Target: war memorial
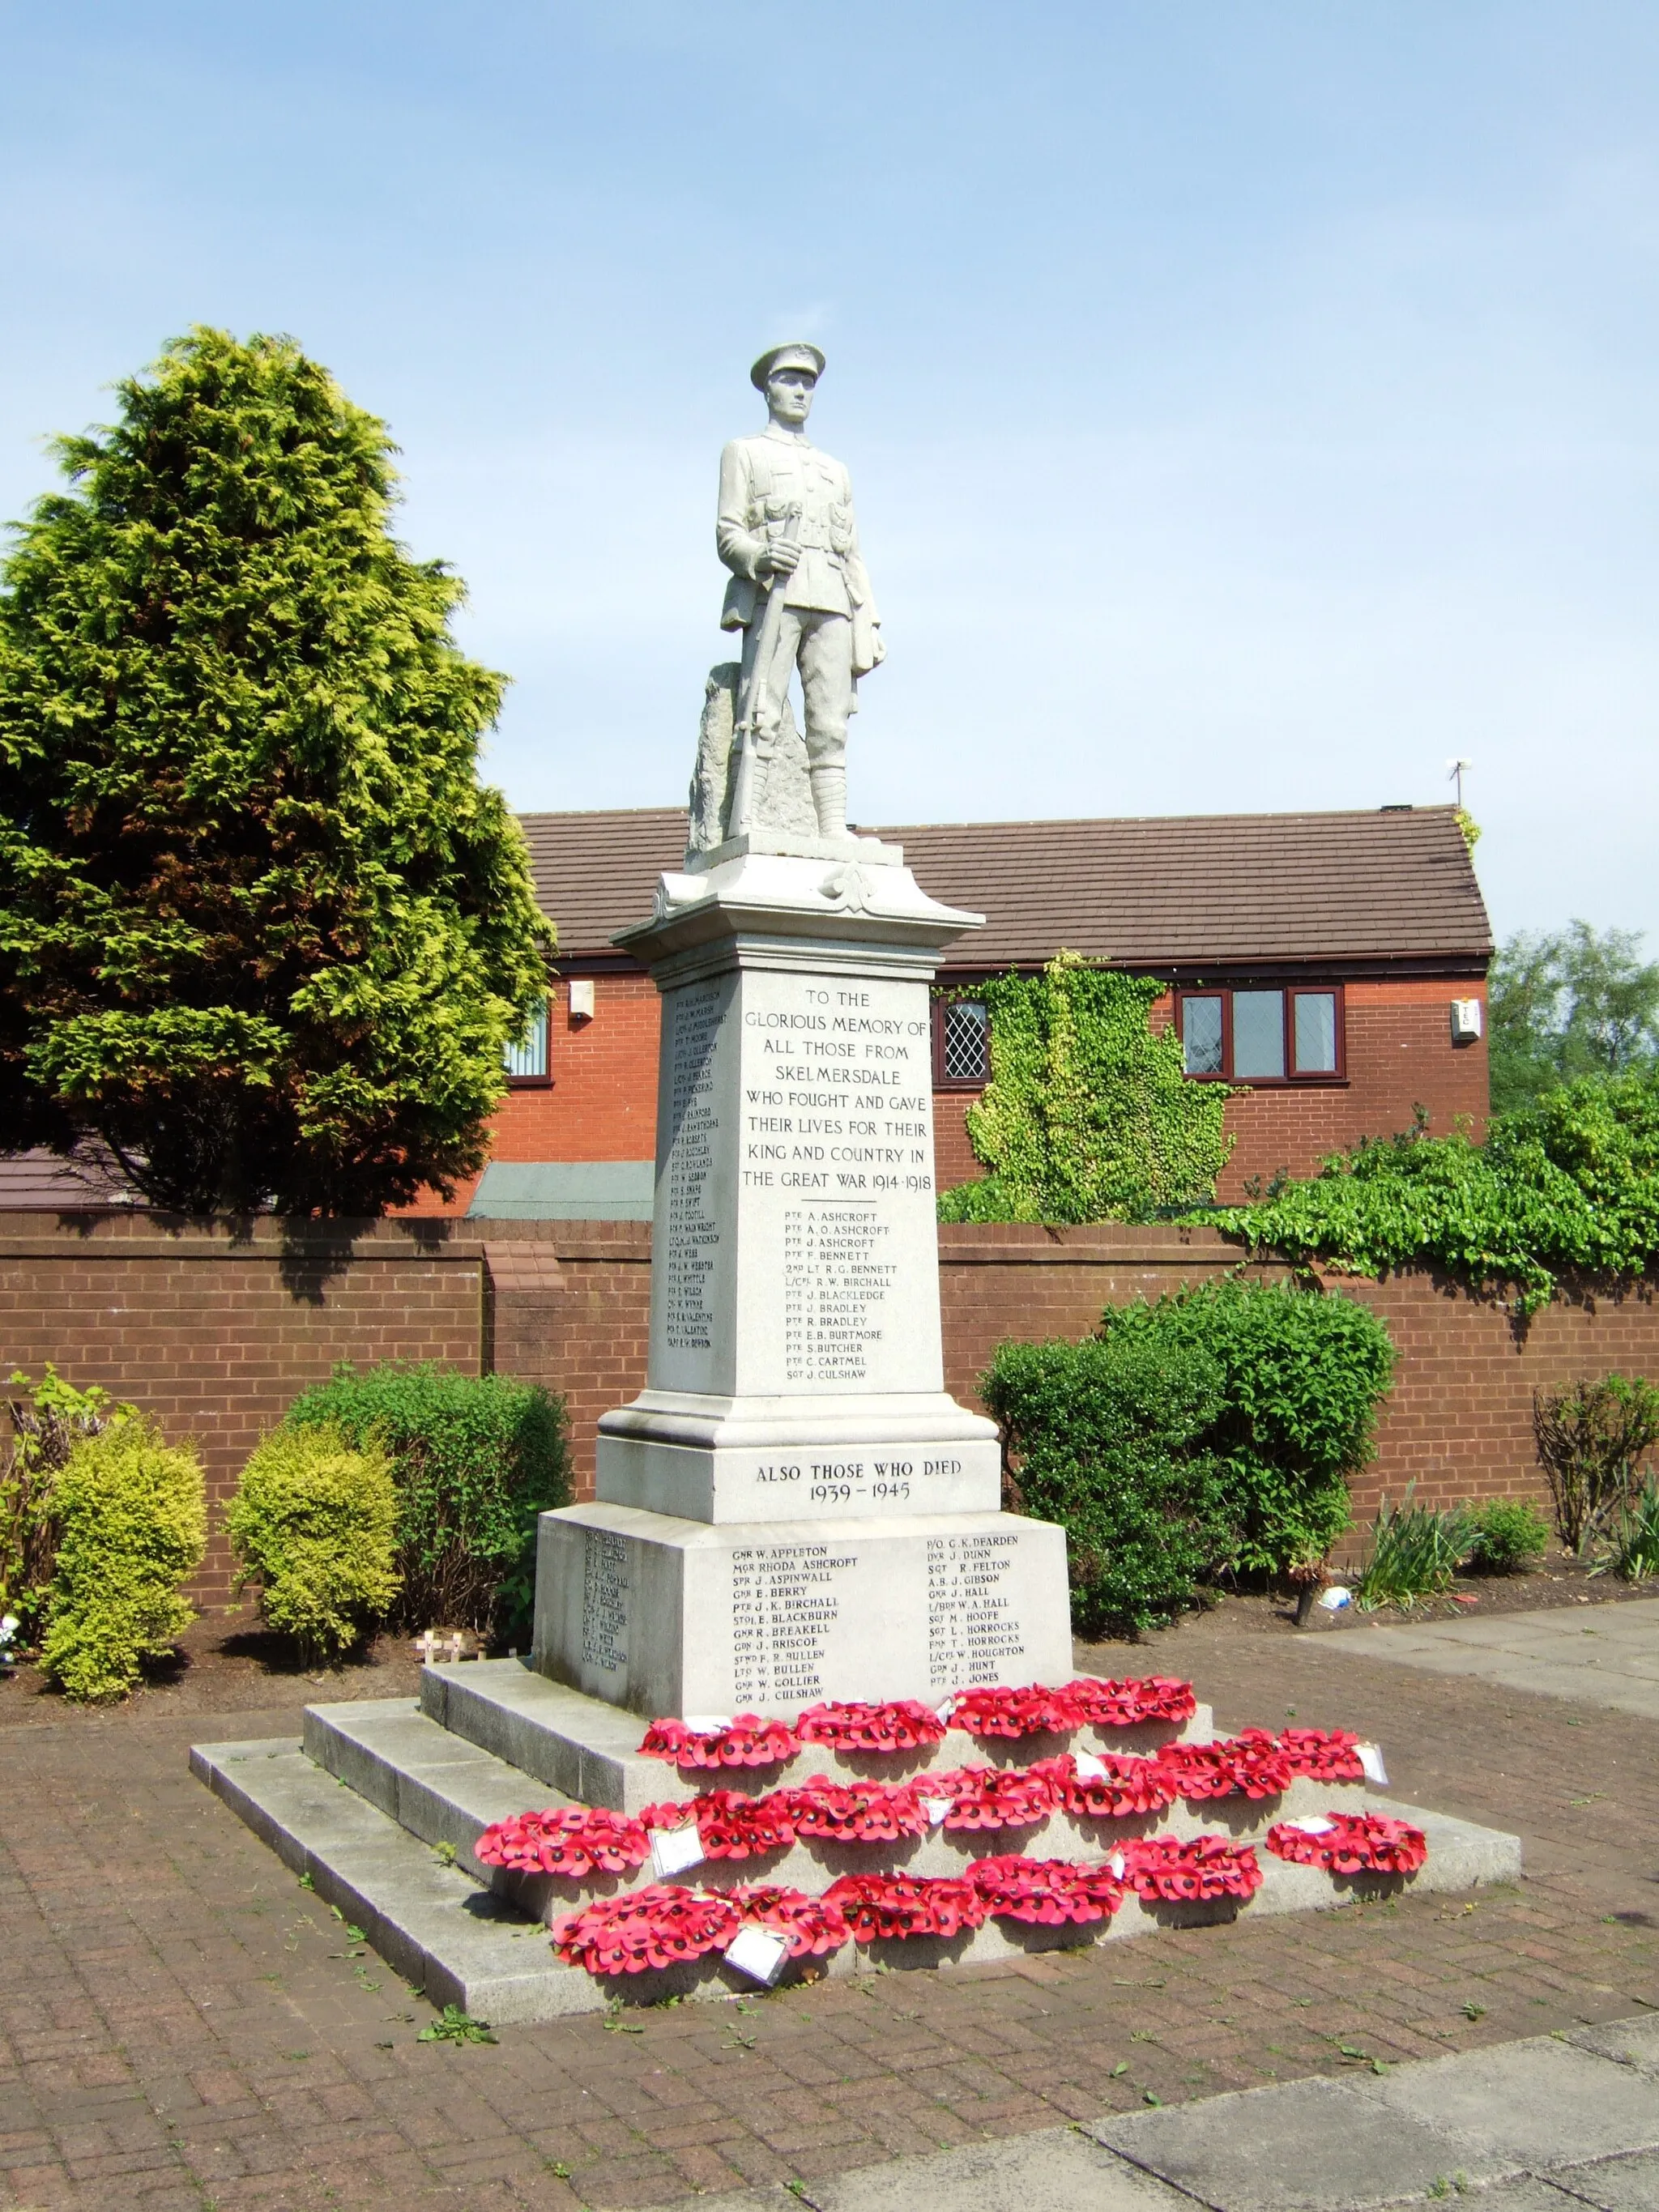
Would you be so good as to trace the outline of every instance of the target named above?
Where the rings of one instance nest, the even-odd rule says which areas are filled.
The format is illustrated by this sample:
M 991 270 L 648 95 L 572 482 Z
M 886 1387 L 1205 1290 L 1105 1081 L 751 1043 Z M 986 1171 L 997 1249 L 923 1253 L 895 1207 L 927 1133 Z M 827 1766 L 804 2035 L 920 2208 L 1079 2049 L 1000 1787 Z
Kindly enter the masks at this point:
M 944 1390 L 935 1221 L 928 997 L 943 949 L 982 920 L 930 898 L 902 852 L 847 828 L 848 722 L 884 649 L 846 471 L 805 435 L 823 360 L 814 346 L 784 345 L 754 364 L 767 422 L 721 455 L 716 544 L 729 576 L 722 621 L 742 645 L 705 683 L 684 860 L 619 941 L 647 966 L 662 997 L 648 1379 L 638 1398 L 600 1419 L 595 1498 L 543 1516 L 532 1655 L 427 1666 L 419 1698 L 312 1706 L 301 1743 L 198 1746 L 193 1769 L 421 1990 L 498 2023 L 852 1969 L 860 1960 L 931 1968 L 1245 1913 L 1328 1907 L 1402 1887 L 1455 1890 L 1519 1871 L 1516 1838 L 1389 1802 L 1379 1753 L 1334 1731 L 1221 1740 L 1186 1684 L 1073 1679 L 1064 1531 L 1004 1510 L 998 1431 Z

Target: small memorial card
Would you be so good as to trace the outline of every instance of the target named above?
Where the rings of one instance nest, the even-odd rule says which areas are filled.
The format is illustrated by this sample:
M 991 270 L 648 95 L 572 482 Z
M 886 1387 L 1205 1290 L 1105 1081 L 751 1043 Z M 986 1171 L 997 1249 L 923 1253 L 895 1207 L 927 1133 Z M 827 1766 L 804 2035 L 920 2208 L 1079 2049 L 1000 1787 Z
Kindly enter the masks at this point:
M 1079 1752 L 1073 1758 L 1074 1771 L 1078 1778 L 1085 1780 L 1100 1780 L 1107 1778 L 1109 1771 L 1103 1762 L 1094 1755 Z
M 726 1960 L 754 1980 L 769 1986 L 777 1980 L 788 1954 L 787 1938 L 756 1924 L 743 1927 L 723 1953 Z
M 726 1716 L 684 1716 L 684 1726 L 693 1735 L 714 1735 L 719 1733 L 732 1726 L 732 1717 Z
M 1311 1815 L 1286 1821 L 1284 1825 L 1296 1831 L 1312 1836 L 1317 1836 L 1332 1832 L 1336 1825 L 1330 1818 L 1321 1815 Z
M 1121 1880 L 1125 1877 L 1127 1863 L 1124 1854 L 1120 1850 L 1112 1852 L 1107 1862 L 1108 1868 L 1115 1879 Z
M 952 1808 L 955 1800 L 951 1797 L 925 1796 L 922 1801 L 931 1826 L 941 1826 Z
M 1380 1786 L 1388 1786 L 1389 1779 L 1380 1747 L 1375 1742 L 1362 1741 L 1355 1747 L 1366 1778 Z
M 951 1725 L 957 1700 L 954 1694 L 936 1708 L 937 1717 L 947 1729 Z
M 651 1844 L 651 1859 L 653 1874 L 659 1880 L 666 1879 L 702 1863 L 705 1856 L 697 1826 L 694 1821 L 680 1827 L 653 1832 Z

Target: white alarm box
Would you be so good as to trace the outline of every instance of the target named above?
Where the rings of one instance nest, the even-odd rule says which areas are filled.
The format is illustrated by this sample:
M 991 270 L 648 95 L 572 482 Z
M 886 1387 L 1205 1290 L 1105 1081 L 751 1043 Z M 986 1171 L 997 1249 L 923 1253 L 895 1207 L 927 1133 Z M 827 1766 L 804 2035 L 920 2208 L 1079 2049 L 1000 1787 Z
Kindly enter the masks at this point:
M 1479 999 L 1454 1000 L 1450 1006 L 1450 1026 L 1452 1041 L 1455 1043 L 1466 1043 L 1479 1040 L 1483 1033 L 1483 1005 Z

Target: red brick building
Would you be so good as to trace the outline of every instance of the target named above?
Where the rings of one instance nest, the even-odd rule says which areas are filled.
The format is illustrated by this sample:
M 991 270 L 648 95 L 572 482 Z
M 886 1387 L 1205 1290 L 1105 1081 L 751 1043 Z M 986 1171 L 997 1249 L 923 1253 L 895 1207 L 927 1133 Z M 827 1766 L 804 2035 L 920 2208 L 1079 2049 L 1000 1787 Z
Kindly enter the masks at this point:
M 953 993 L 1006 969 L 1036 970 L 1060 947 L 1168 984 L 1152 1019 L 1177 1024 L 1193 1081 L 1221 1079 L 1246 1087 L 1226 1109 L 1237 1141 L 1220 1195 L 1241 1196 L 1247 1178 L 1310 1175 L 1328 1152 L 1408 1127 L 1419 1103 L 1439 1133 L 1461 1119 L 1479 1132 L 1489 1104 L 1484 1004 L 1491 927 L 1454 809 L 955 824 L 883 828 L 932 896 L 987 915 L 987 927 L 951 949 L 940 980 Z M 559 955 L 545 1028 L 516 1059 L 489 1168 L 449 1210 L 485 1218 L 649 1218 L 653 1148 L 659 999 L 646 974 L 610 939 L 648 913 L 656 876 L 681 864 L 687 826 L 681 809 L 524 816 L 541 903 L 559 927 Z M 939 1182 L 946 1188 L 977 1174 L 963 1116 L 985 1081 L 985 1030 L 971 994 L 936 1005 L 935 1081 Z

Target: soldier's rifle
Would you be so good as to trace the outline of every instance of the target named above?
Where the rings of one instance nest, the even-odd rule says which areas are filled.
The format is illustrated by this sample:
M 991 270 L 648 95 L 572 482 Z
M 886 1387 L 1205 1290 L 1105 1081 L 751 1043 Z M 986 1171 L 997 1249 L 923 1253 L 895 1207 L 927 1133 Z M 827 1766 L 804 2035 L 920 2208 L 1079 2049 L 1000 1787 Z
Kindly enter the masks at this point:
M 733 739 L 736 763 L 728 835 L 735 837 L 748 830 L 753 799 L 755 766 L 766 731 L 763 719 L 768 697 L 770 670 L 775 656 L 790 572 L 774 570 L 771 575 L 747 678 L 740 691 Z M 801 508 L 796 504 L 787 510 L 776 543 L 796 547 L 801 522 Z

